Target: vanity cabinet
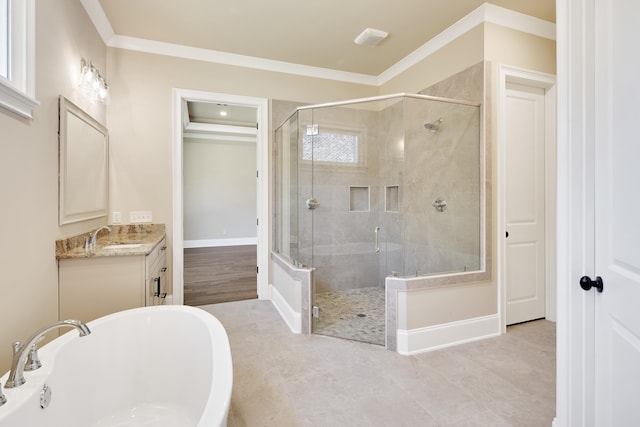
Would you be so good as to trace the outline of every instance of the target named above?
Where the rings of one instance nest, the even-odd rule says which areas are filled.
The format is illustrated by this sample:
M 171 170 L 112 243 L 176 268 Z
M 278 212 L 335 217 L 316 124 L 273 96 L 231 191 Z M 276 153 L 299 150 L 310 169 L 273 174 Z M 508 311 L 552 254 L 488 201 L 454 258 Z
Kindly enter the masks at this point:
M 63 259 L 59 259 L 59 319 L 76 319 L 86 322 L 122 310 L 145 306 L 162 304 L 166 295 L 166 245 L 164 237 L 148 255 L 103 256 Z

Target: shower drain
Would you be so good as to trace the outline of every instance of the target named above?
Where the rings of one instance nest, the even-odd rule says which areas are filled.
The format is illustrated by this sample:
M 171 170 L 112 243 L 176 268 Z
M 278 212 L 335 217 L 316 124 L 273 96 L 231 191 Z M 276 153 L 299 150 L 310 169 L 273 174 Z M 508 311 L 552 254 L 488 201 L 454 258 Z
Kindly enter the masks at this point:
M 357 316 L 358 317 L 366 317 L 366 314 L 362 313 L 358 313 Z

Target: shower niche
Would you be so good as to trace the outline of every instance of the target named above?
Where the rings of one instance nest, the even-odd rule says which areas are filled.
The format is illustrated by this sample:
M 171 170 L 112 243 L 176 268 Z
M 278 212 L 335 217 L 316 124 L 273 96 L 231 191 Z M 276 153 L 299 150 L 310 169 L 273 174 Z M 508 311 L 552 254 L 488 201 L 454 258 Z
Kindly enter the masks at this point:
M 354 212 L 368 212 L 370 209 L 370 187 L 356 186 L 349 186 L 349 211 Z
M 328 104 L 299 107 L 276 129 L 273 148 L 274 182 L 274 233 L 272 258 L 294 276 L 308 270 L 309 277 L 300 290 L 300 318 L 305 331 L 382 345 L 395 350 L 397 322 L 392 290 L 465 283 L 486 278 L 484 147 L 481 136 L 481 111 L 480 104 L 421 95 L 400 94 Z M 432 204 L 438 198 L 446 200 L 446 209 L 436 210 Z M 306 202 L 312 198 L 317 202 L 311 210 Z M 277 291 L 291 296 L 293 291 L 281 290 Z

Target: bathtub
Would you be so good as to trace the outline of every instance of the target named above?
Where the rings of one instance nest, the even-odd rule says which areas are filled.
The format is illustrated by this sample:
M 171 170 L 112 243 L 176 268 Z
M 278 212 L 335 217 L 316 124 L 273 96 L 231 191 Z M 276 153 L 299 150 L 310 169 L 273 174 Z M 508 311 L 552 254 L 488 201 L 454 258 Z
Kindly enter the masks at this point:
M 196 308 L 184 306 L 155 306 L 127 310 L 109 315 L 87 323 L 92 333 L 80 338 L 77 331 L 71 330 L 41 348 L 39 354 L 43 366 L 38 370 L 25 373 L 26 383 L 18 388 L 4 389 L 7 373 L 1 379 L 7 403 L 0 407 L 0 426 L 96 426 L 226 426 L 232 388 L 232 362 L 227 334 L 219 321 L 207 312 Z M 51 392 L 48 407 L 41 409 L 40 396 L 45 384 Z

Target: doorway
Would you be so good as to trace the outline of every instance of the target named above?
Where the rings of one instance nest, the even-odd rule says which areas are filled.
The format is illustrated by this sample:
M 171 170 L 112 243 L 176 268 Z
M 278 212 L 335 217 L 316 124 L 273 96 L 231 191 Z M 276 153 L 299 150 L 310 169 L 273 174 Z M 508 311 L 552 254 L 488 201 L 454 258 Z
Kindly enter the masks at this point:
M 249 106 L 242 106 L 220 103 L 185 101 L 183 140 L 183 219 L 184 241 L 184 304 L 196 306 L 257 298 L 256 247 L 257 238 L 256 217 L 256 160 L 257 108 Z
M 220 248 L 228 248 L 226 259 L 232 258 L 242 246 L 255 246 L 255 256 L 251 270 L 256 280 L 254 294 L 263 299 L 268 298 L 268 248 L 267 241 L 268 190 L 266 178 L 268 162 L 267 99 L 179 89 L 174 89 L 173 180 L 173 303 L 185 304 L 185 253 L 196 247 L 207 248 L 200 251 L 216 251 Z M 244 187 L 253 189 L 254 203 L 252 208 L 237 206 L 226 209 L 240 193 L 237 178 L 230 178 L 229 174 L 235 173 L 234 161 L 221 162 L 232 169 L 219 171 L 223 167 L 202 167 L 199 174 L 218 181 L 217 196 L 207 198 L 220 209 L 214 222 L 209 218 L 198 218 L 197 211 L 212 213 L 198 194 L 190 195 L 185 190 L 185 163 L 189 157 L 204 159 L 203 153 L 208 153 L 210 160 L 230 150 L 237 156 L 243 156 L 242 149 L 237 149 L 240 142 L 248 143 L 248 139 L 255 141 L 254 153 L 255 161 L 250 179 L 254 184 L 245 182 Z M 255 119 L 254 125 L 241 127 L 241 123 L 216 119 L 217 123 L 191 123 L 191 118 L 205 110 L 210 110 L 206 115 L 219 114 L 224 107 L 229 115 L 232 108 L 252 115 Z M 185 200 L 202 205 L 197 209 L 187 205 Z M 188 139 L 195 145 L 185 148 L 185 142 Z M 202 111 L 190 116 L 189 106 L 194 111 Z M 216 281 L 225 280 L 221 275 L 217 275 Z M 251 223 L 247 226 L 247 212 Z M 244 221 L 235 221 L 244 215 Z M 214 145 L 209 141 L 217 141 Z M 220 143 L 226 140 L 226 145 Z
M 555 76 L 500 65 L 498 107 L 498 212 L 499 298 L 503 334 L 507 325 L 543 318 L 555 320 L 556 307 L 555 296 L 555 214 L 555 190 L 556 182 L 555 159 Z

